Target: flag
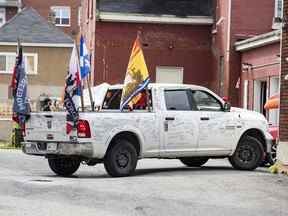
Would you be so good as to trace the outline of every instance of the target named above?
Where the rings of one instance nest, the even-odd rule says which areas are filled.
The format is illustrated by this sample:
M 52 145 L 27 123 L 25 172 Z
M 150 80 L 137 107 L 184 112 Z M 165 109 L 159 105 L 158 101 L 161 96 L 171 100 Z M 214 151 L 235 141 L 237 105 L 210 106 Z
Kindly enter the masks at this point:
M 122 110 L 129 104 L 131 107 L 134 103 L 135 105 L 140 98 L 141 97 L 137 97 L 137 96 L 141 91 L 147 87 L 150 81 L 150 80 L 147 67 L 145 61 L 139 38 L 139 36 L 138 35 L 133 45 L 132 51 L 130 57 L 125 77 L 121 100 L 120 110 Z
M 87 47 L 83 36 L 81 34 L 80 43 L 80 69 L 81 79 L 83 79 L 89 74 L 91 70 L 90 61 L 90 55 L 89 55 Z
M 79 112 L 78 112 L 80 104 L 81 89 L 80 72 L 79 67 L 79 63 L 76 46 L 74 45 L 71 55 L 70 59 L 69 68 L 68 74 L 66 78 L 66 82 L 64 100 L 64 105 L 66 109 L 67 113 L 67 134 L 69 134 L 71 130 L 77 126 L 79 116 Z
M 27 77 L 25 69 L 25 64 L 23 56 L 23 51 L 20 42 L 18 42 L 18 48 L 17 55 L 14 68 L 11 82 L 11 86 L 13 94 L 14 99 L 13 106 L 13 114 L 12 118 L 15 122 L 19 124 L 21 128 L 23 128 L 25 121 L 30 113 L 31 110 L 30 107 L 27 95 Z

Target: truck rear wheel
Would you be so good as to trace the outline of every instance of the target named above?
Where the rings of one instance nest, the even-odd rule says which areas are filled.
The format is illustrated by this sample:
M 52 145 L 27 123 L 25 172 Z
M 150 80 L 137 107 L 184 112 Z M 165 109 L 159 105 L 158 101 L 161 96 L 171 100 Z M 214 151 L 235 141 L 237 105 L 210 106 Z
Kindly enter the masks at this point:
M 185 165 L 189 167 L 199 167 L 205 164 L 209 159 L 210 158 L 204 157 L 183 157 L 185 158 L 180 158 L 180 161 Z
M 240 141 L 234 153 L 229 159 L 230 162 L 234 168 L 242 170 L 253 170 L 257 168 L 261 163 L 264 155 L 264 152 L 262 144 L 255 138 L 250 136 L 244 136 Z
M 70 176 L 77 171 L 80 165 L 80 161 L 78 159 L 63 157 L 59 157 L 55 158 L 48 158 L 48 162 L 49 166 L 53 172 L 60 176 L 64 176 L 65 177 Z
M 104 165 L 107 172 L 110 176 L 115 177 L 119 177 L 128 176 L 134 173 L 137 163 L 137 153 L 135 148 L 129 141 L 124 139 L 119 139 L 121 140 L 116 140 L 116 144 L 111 147 L 108 151 L 104 159 Z

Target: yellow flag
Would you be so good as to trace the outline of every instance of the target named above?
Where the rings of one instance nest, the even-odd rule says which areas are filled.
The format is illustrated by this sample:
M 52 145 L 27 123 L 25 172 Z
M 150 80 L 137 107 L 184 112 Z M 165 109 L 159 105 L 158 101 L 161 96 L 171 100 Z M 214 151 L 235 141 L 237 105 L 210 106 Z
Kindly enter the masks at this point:
M 137 40 L 135 40 L 129 61 L 126 73 L 123 90 L 122 93 L 121 104 L 120 109 L 123 110 L 123 109 L 127 104 L 132 105 L 136 103 L 140 98 L 136 96 L 142 91 L 142 90 L 146 88 L 150 81 L 148 70 L 145 61 L 142 49 L 140 43 L 138 35 L 136 39 Z

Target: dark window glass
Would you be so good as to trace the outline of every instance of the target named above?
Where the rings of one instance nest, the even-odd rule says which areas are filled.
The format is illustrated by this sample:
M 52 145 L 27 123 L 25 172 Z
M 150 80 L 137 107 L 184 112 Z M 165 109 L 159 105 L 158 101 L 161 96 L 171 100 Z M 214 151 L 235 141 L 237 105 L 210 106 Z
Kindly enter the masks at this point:
M 60 18 L 55 18 L 55 24 L 62 24 L 60 22 Z
M 65 25 L 69 25 L 69 18 L 62 18 L 62 24 Z
M 189 98 L 189 91 L 187 90 L 166 90 L 165 93 L 165 98 L 166 106 L 167 110 L 181 110 L 183 111 L 192 110 L 191 102 Z
M 105 97 L 103 104 L 102 109 L 106 109 L 119 110 L 120 106 L 122 91 L 121 89 L 116 89 L 112 90 L 108 90 Z
M 197 108 L 198 110 L 215 111 L 221 111 L 222 109 L 221 103 L 214 97 L 208 93 L 204 91 L 196 90 L 197 91 L 192 91 L 193 96 L 195 103 L 196 101 Z
M 120 109 L 120 105 L 122 93 L 122 89 L 113 89 L 107 91 L 103 104 L 102 109 L 118 110 Z M 147 99 L 146 90 L 140 92 L 138 96 L 139 97 L 137 103 L 133 105 L 133 110 L 147 110 L 148 106 L 147 105 Z M 150 101 L 151 107 L 152 109 L 152 102 L 151 91 L 149 90 Z

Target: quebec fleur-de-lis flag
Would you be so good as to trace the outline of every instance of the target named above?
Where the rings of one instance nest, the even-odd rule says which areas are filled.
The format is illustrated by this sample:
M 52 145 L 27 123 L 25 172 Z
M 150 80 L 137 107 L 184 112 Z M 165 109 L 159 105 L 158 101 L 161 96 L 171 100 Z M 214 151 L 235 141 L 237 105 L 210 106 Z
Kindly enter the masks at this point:
M 134 43 L 128 65 L 124 82 L 124 85 L 122 93 L 120 109 L 122 111 L 127 105 L 132 106 L 137 103 L 137 102 L 140 98 L 134 96 L 137 96 L 142 90 L 146 88 L 150 81 L 148 70 L 145 61 L 144 57 L 139 38 L 139 36 L 138 35 Z

